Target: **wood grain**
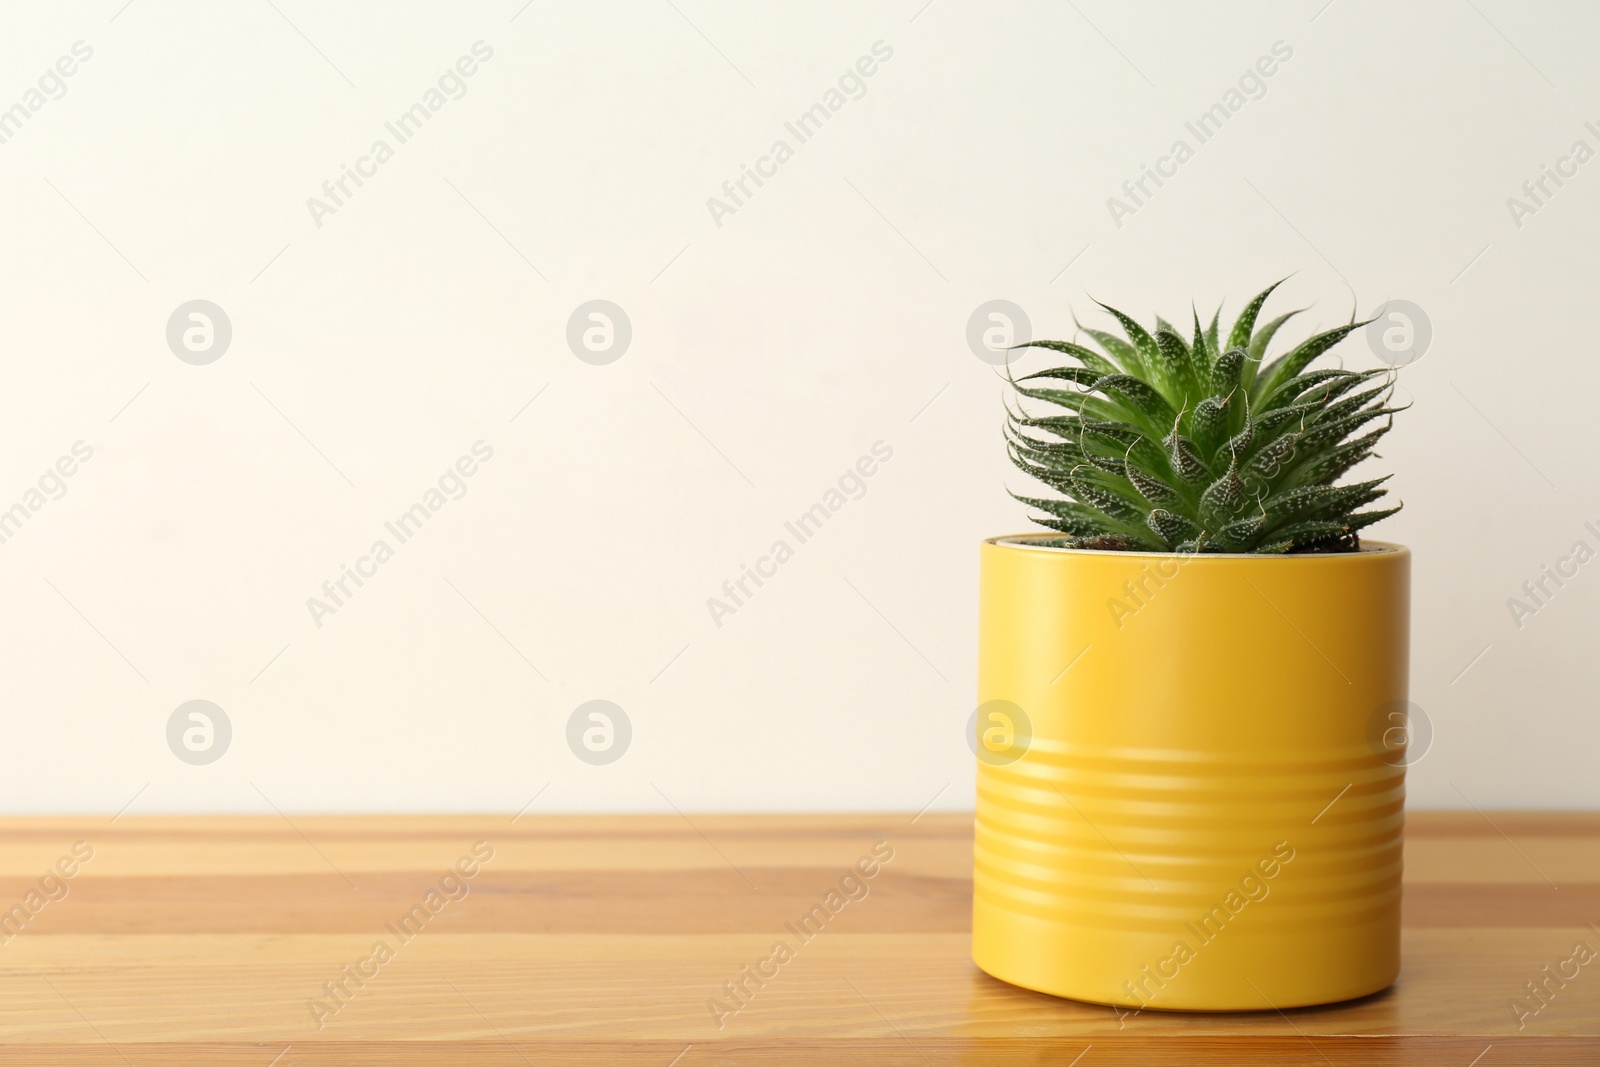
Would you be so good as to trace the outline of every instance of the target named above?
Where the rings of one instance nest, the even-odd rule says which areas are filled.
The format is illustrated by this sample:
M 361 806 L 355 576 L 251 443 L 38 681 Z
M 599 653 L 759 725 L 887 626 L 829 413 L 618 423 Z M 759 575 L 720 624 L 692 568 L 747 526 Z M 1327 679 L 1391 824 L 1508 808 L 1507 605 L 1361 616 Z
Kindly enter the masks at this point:
M 0 945 L 0 1064 L 541 1064 L 1012 1064 L 1244 1063 L 1303 1064 L 1600 1064 L 1600 959 L 1584 967 L 1519 1026 L 1511 1004 L 1579 942 L 1600 948 L 1600 813 L 1413 813 L 1408 821 L 1403 977 L 1388 993 L 1333 1007 L 1246 1016 L 1118 1012 L 1011 988 L 976 971 L 968 956 L 972 819 L 968 815 L 483 817 L 0 818 L 0 912 L 22 903 Z M 789 931 L 880 840 L 895 853 L 855 899 L 804 944 Z M 794 956 L 718 1026 L 707 1001 L 735 1004 L 722 987 L 766 954 L 780 935 L 797 946 Z M 324 992 L 383 939 L 393 955 L 337 1000 Z M 426 894 L 480 841 L 494 856 L 432 900 Z M 81 841 L 94 852 L 72 877 L 41 887 L 40 878 Z M 410 912 L 417 933 L 402 939 L 395 924 Z

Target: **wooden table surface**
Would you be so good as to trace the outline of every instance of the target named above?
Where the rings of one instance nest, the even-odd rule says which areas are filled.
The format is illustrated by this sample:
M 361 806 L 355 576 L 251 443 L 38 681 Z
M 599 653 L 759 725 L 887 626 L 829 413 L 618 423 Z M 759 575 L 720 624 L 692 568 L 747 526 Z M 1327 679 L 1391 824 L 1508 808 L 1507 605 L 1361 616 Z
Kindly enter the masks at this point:
M 1334 1007 L 1244 1015 L 1130 1014 L 1015 989 L 979 973 L 969 960 L 970 815 L 511 817 L 161 817 L 0 819 L 0 960 L 0 1062 L 157 1065 L 460 1064 L 589 1064 L 697 1067 L 714 1064 L 1243 1064 L 1600 1064 L 1600 961 L 1567 964 L 1578 941 L 1600 950 L 1600 815 L 1412 812 L 1407 829 L 1403 976 L 1390 992 Z M 784 925 L 828 902 L 841 909 L 807 942 Z M 1578 973 L 1536 1002 L 1525 987 L 1548 967 Z M 826 899 L 863 856 L 875 874 Z M 760 964 L 780 937 L 794 949 L 791 958 Z M 732 999 L 723 984 L 743 980 L 747 993 Z M 759 966 L 770 975 L 757 986 L 744 968 Z

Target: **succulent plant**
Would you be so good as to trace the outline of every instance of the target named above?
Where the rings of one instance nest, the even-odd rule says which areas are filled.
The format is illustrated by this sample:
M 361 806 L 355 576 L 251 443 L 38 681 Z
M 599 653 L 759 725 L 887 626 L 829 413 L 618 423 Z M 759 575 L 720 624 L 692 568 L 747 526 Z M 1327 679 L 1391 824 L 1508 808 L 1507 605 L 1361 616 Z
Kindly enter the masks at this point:
M 1315 335 L 1267 362 L 1268 347 L 1294 311 L 1257 326 L 1258 314 L 1279 282 L 1249 301 L 1221 344 L 1217 314 L 1204 329 L 1196 313 L 1189 339 L 1158 316 L 1153 333 L 1114 307 L 1099 305 L 1119 322 L 1124 336 L 1079 326 L 1099 350 L 1070 341 L 1035 340 L 1014 347 L 1046 349 L 1072 357 L 1077 365 L 1056 367 L 1011 380 L 1020 397 L 1054 406 L 1051 413 L 1037 416 L 1008 408 L 1007 449 L 1016 466 L 1068 499 L 1012 495 L 1044 514 L 1033 521 L 1066 535 L 1054 542 L 1067 547 L 1135 551 L 1270 553 L 1359 550 L 1358 531 L 1400 509 L 1357 510 L 1384 496 L 1383 478 L 1343 485 L 1333 483 L 1366 458 L 1392 423 L 1392 378 L 1374 383 L 1389 370 L 1308 369 L 1312 363 L 1364 323 L 1355 321 Z M 1041 385 L 1041 379 L 1065 384 L 1066 388 Z

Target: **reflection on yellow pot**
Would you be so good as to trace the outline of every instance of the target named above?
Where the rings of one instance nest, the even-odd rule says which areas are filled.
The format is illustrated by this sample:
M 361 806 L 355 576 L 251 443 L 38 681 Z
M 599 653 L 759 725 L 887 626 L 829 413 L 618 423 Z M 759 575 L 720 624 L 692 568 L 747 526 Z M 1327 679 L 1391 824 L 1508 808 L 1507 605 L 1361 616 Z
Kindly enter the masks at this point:
M 1150 1009 L 1265 1010 L 1337 1001 L 1385 989 L 1398 974 L 1408 648 L 1409 554 L 1403 547 L 1369 542 L 1361 553 L 1281 556 L 1173 555 L 1052 549 L 1018 536 L 982 545 L 973 960 L 990 975 L 1027 988 L 1088 1001 Z

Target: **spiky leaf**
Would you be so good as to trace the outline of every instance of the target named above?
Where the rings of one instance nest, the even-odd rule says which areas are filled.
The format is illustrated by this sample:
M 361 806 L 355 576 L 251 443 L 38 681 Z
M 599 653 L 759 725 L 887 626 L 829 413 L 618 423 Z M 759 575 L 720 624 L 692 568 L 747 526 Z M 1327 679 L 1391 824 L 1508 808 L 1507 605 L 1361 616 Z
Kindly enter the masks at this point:
M 1147 517 L 1147 526 L 1169 547 L 1175 547 L 1184 541 L 1193 539 L 1201 532 L 1194 522 L 1183 515 L 1157 508 L 1151 511 Z
M 1176 390 L 1184 395 L 1199 392 L 1198 376 L 1195 370 L 1191 351 L 1182 338 L 1170 330 L 1162 329 L 1155 336 L 1158 354 L 1157 361 L 1163 375 L 1170 386 L 1169 391 Z
M 1072 342 L 1044 340 L 1037 340 L 1014 345 L 1011 349 L 1040 348 L 1059 352 L 1076 357 L 1087 368 L 1100 374 L 1115 373 L 1121 369 L 1104 356 L 1084 346 Z
M 1214 478 L 1212 470 L 1202 457 L 1193 442 L 1188 438 L 1173 432 L 1163 442 L 1167 450 L 1167 456 L 1170 466 L 1182 484 L 1197 488 L 1208 485 Z
M 1244 480 L 1239 473 L 1236 463 L 1230 463 L 1226 472 L 1208 487 L 1202 495 L 1200 503 L 1202 517 L 1209 519 L 1213 529 L 1234 519 L 1248 500 L 1248 489 Z
M 1176 417 L 1176 412 L 1165 396 L 1151 384 L 1131 375 L 1119 374 L 1103 376 L 1095 382 L 1093 388 L 1097 391 L 1119 399 L 1132 411 L 1157 426 L 1172 422 Z
M 1144 366 L 1148 368 L 1155 362 L 1158 354 L 1154 338 L 1142 325 L 1124 313 L 1101 302 L 1099 306 L 1116 318 L 1142 361 Z
M 1288 279 L 1283 279 L 1265 289 L 1249 302 L 1239 316 L 1229 334 L 1228 349 L 1244 347 L 1250 344 L 1258 314 L 1273 291 Z
M 1288 353 L 1262 369 L 1252 389 L 1253 398 L 1263 396 L 1271 392 L 1278 383 L 1298 375 L 1308 364 L 1354 331 L 1368 324 L 1367 322 L 1352 322 L 1310 337 Z
M 1235 346 L 1220 356 L 1212 368 L 1210 376 L 1210 387 L 1212 394 L 1226 396 L 1230 395 L 1239 388 L 1244 367 L 1248 359 L 1248 354 L 1244 348 Z
M 1225 396 L 1212 396 L 1201 401 L 1196 407 L 1190 423 L 1190 435 L 1202 455 L 1209 459 L 1213 457 L 1229 436 L 1229 399 Z

